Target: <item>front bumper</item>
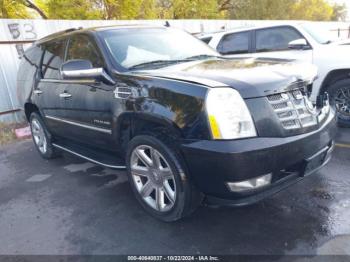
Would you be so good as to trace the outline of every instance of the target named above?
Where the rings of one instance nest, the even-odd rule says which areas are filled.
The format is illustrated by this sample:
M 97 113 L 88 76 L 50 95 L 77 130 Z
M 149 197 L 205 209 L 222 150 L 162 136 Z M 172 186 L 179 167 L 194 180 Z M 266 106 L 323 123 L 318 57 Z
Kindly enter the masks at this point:
M 207 199 L 211 204 L 228 205 L 245 205 L 253 203 L 271 195 L 300 180 L 304 177 L 315 172 L 329 161 L 334 145 L 333 141 L 336 131 L 336 121 L 333 113 L 330 113 L 328 118 L 318 130 L 308 133 L 290 137 L 261 137 L 229 141 L 211 140 L 213 141 L 204 140 L 182 145 L 182 150 L 186 160 L 190 172 L 195 183 L 202 192 L 207 195 Z M 227 186 L 226 182 L 238 182 L 261 176 L 272 172 L 272 179 L 271 184 L 262 188 L 250 191 L 242 192 L 231 192 Z M 317 162 L 313 159 L 317 157 Z

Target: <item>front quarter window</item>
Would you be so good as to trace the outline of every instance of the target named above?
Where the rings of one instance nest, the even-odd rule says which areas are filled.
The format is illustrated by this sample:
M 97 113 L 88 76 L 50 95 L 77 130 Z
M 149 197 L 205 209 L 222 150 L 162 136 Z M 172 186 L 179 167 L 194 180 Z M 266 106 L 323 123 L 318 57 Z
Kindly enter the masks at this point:
M 129 69 L 141 64 L 149 65 L 153 62 L 165 61 L 178 61 L 185 60 L 190 58 L 199 57 L 218 56 L 219 54 L 201 41 L 192 36 L 191 35 L 180 30 L 165 28 L 131 28 L 127 29 L 113 29 L 100 32 L 105 43 L 115 62 L 124 68 Z

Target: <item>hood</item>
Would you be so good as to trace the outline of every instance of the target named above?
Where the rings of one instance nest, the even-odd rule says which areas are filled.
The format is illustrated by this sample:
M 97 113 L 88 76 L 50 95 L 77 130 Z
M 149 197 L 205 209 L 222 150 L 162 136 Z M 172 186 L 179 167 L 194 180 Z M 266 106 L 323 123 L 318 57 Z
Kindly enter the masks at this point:
M 133 74 L 178 80 L 200 84 L 211 88 L 228 86 L 238 90 L 243 98 L 248 98 L 265 96 L 271 94 L 288 90 L 296 83 L 303 81 L 312 82 L 315 78 L 317 74 L 317 68 L 310 64 L 301 63 L 290 60 L 259 58 L 236 58 L 232 59 L 220 59 L 202 60 L 183 63 L 158 69 L 143 71 L 134 71 Z
M 337 41 L 336 41 L 331 44 L 335 45 L 350 45 L 350 39 L 345 39 Z

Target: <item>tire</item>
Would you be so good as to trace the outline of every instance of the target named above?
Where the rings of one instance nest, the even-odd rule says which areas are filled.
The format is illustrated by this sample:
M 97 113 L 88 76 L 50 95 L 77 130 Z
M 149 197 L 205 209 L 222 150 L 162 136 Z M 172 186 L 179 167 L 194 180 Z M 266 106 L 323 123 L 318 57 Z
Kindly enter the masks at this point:
M 337 113 L 338 123 L 339 126 L 348 127 L 350 127 L 350 79 L 343 79 L 345 80 L 340 80 L 336 82 L 329 86 L 327 91 L 328 91 L 330 98 L 330 102 L 331 106 L 336 109 Z M 338 102 L 343 101 L 345 102 L 345 106 L 341 108 L 340 107 L 341 103 Z M 344 93 L 345 91 L 345 95 L 344 97 Z
M 194 186 L 189 179 L 187 169 L 180 155 L 176 149 L 158 138 L 147 135 L 141 135 L 135 137 L 129 142 L 126 157 L 127 172 L 130 184 L 135 195 L 140 204 L 149 214 L 158 219 L 167 222 L 176 221 L 192 213 L 202 201 L 202 195 Z
M 36 148 L 40 155 L 45 159 L 50 159 L 55 158 L 59 155 L 57 151 L 53 146 L 51 140 L 52 136 L 49 133 L 41 117 L 37 112 L 33 112 L 30 116 L 30 125 L 32 136 L 33 141 Z

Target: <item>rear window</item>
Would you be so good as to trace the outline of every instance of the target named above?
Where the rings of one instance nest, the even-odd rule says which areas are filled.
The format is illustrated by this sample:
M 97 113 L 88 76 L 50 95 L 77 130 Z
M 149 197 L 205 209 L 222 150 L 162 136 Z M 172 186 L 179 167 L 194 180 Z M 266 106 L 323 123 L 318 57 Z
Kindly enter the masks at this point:
M 248 53 L 249 51 L 249 37 L 250 33 L 248 30 L 247 32 L 243 32 L 228 34 L 224 36 L 218 46 L 218 51 L 222 54 L 237 54 Z
M 26 100 L 29 96 L 33 85 L 33 81 L 36 74 L 40 66 L 40 62 L 42 57 L 42 50 L 40 46 L 32 46 L 25 52 L 21 59 L 21 63 L 17 75 L 17 94 L 18 100 L 20 105 L 23 105 Z
M 44 79 L 60 79 L 60 73 L 59 71 L 64 59 L 65 44 L 66 40 L 56 40 L 56 41 L 45 44 L 45 50 L 42 67 L 42 75 Z
M 38 46 L 32 46 L 25 52 L 21 59 L 21 64 L 19 68 L 18 79 L 21 80 L 27 80 L 32 78 L 39 67 L 41 58 L 42 56 L 42 49 Z

